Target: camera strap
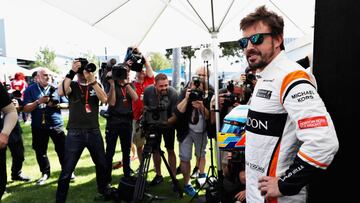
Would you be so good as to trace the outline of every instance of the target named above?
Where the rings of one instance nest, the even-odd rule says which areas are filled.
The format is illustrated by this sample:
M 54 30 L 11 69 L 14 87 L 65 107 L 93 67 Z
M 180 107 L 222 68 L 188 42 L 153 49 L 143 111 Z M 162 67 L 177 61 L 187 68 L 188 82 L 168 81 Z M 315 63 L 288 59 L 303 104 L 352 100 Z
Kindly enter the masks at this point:
M 84 93 L 82 88 L 79 82 L 78 81 L 78 85 L 81 92 L 81 94 L 85 95 L 85 107 L 86 113 L 91 113 L 91 107 L 88 102 L 89 92 L 89 85 L 86 86 L 86 90 L 85 93 Z
M 40 93 L 40 97 L 47 96 L 50 89 L 50 85 L 49 85 L 45 88 L 42 89 L 37 82 L 37 86 Z M 46 106 L 46 104 L 42 104 L 41 103 L 40 108 L 45 108 Z

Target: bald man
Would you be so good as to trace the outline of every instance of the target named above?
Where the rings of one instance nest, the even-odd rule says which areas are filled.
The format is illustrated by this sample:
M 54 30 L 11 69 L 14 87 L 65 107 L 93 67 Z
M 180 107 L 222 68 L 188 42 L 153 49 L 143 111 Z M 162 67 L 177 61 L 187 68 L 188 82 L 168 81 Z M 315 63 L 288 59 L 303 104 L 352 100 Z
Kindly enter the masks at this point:
M 50 85 L 50 79 L 51 75 L 49 70 L 47 68 L 39 69 L 37 76 L 38 80 L 27 88 L 24 93 L 24 107 L 23 111 L 28 113 L 31 112 L 32 124 L 31 122 L 32 134 L 32 146 L 35 151 L 37 160 L 42 176 L 37 182 L 36 184 L 41 185 L 45 184 L 47 179 L 50 177 L 50 163 L 47 154 L 48 143 L 50 138 L 52 139 L 55 146 L 55 150 L 58 156 L 61 165 L 63 164 L 64 156 L 65 135 L 63 128 L 63 121 L 60 108 L 58 108 L 58 103 L 68 102 L 57 94 L 56 88 Z

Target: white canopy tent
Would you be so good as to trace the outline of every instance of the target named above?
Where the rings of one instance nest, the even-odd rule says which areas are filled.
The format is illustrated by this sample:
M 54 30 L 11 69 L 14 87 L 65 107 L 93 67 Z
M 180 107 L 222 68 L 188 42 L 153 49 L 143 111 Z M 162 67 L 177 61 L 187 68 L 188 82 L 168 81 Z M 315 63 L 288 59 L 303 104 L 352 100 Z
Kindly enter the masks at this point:
M 192 0 L 110 0 L 106 1 L 98 0 L 43 0 L 47 3 L 66 12 L 118 39 L 124 44 L 137 45 L 144 50 L 155 50 L 207 43 L 211 43 L 213 55 L 212 61 L 210 61 L 214 78 L 215 95 L 218 95 L 218 82 L 217 84 L 218 73 L 217 66 L 219 54 L 218 43 L 224 41 L 233 41 L 240 38 L 239 23 L 241 19 L 249 13 L 254 11 L 256 7 L 263 5 L 283 16 L 285 23 L 284 37 L 300 37 L 311 31 L 311 26 L 313 26 L 314 16 L 315 0 L 303 0 L 299 1 L 279 0 L 211 0 L 206 1 Z M 219 115 L 217 112 L 216 121 L 216 127 L 218 133 L 219 131 Z M 218 109 L 218 101 L 216 96 L 216 109 Z M 218 158 L 218 168 L 220 163 Z

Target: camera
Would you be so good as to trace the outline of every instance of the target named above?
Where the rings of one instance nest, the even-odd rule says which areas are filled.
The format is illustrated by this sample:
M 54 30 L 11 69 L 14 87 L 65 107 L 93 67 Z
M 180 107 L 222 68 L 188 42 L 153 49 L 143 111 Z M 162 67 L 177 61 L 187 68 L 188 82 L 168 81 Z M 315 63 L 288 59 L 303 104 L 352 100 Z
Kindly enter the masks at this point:
M 110 78 L 111 77 L 106 77 L 106 79 L 121 80 L 125 80 L 127 77 L 127 68 L 123 65 L 125 64 L 120 63 L 112 67 L 112 77 Z
M 153 107 L 148 106 L 144 106 L 144 112 L 142 120 L 142 125 L 145 130 L 145 131 L 149 129 L 150 126 L 155 126 L 159 127 L 167 124 L 167 118 L 168 120 L 167 111 L 167 106 L 169 102 L 168 101 L 167 97 L 162 97 L 164 98 L 161 98 L 159 103 L 157 106 Z
M 49 93 L 49 95 L 48 95 L 50 99 L 49 99 L 48 103 L 50 103 L 50 101 L 53 105 L 57 105 L 61 102 L 57 99 L 56 99 L 54 94 L 56 90 L 56 88 L 52 86 L 50 86 Z
M 195 86 L 195 88 L 191 90 L 189 97 L 190 101 L 198 101 L 198 100 L 202 101 L 203 99 L 204 94 L 203 91 L 199 88 L 201 83 L 200 78 L 200 77 L 196 75 L 192 77 L 192 81 Z
M 22 94 L 20 90 L 16 90 L 14 91 L 10 94 L 10 98 L 16 99 L 20 99 L 22 96 Z
M 79 68 L 77 73 L 83 73 L 84 69 L 85 70 L 88 72 L 95 72 L 96 70 L 96 65 L 93 63 L 89 63 L 87 59 L 85 58 L 77 58 L 74 60 L 78 60 L 81 64 L 81 67 Z
M 141 72 L 144 64 L 145 62 L 145 60 L 143 56 L 136 48 L 134 49 L 131 47 L 130 46 L 127 50 L 126 56 L 125 58 L 125 62 L 129 60 L 131 60 L 133 62 L 131 66 L 130 65 L 130 70 L 138 72 Z

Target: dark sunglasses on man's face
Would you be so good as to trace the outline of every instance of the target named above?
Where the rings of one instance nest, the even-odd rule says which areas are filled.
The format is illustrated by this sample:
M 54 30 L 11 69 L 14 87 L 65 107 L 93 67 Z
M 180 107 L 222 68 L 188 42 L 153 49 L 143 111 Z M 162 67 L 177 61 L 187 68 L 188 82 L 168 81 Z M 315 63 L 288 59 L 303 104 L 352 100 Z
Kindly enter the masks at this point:
M 256 34 L 249 36 L 251 37 L 246 37 L 242 38 L 239 40 L 238 41 L 241 48 L 243 49 L 247 48 L 249 40 L 250 40 L 253 45 L 259 45 L 263 42 L 265 34 L 266 35 L 272 35 L 272 33 L 258 33 Z

